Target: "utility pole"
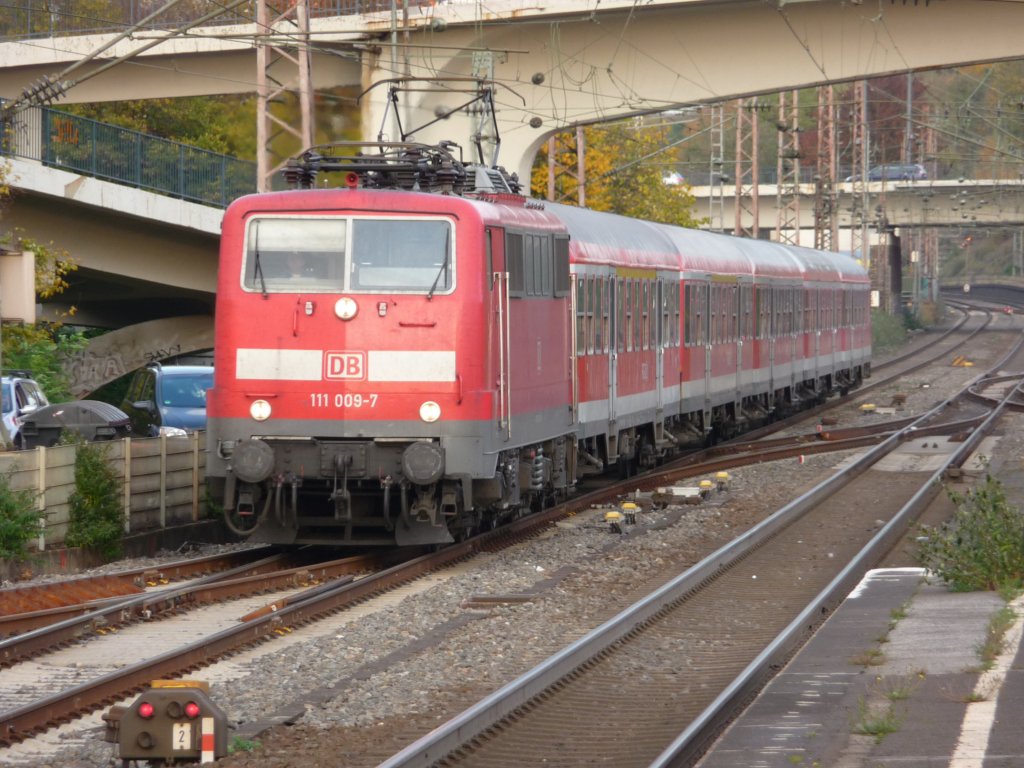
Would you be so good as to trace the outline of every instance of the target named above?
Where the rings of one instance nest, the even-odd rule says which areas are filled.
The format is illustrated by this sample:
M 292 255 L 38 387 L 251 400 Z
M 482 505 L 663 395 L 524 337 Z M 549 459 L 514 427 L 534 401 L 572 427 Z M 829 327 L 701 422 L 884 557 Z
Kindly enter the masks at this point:
M 710 133 L 711 149 L 709 175 L 709 207 L 710 231 L 719 232 L 724 232 L 724 177 L 723 173 L 724 163 L 724 109 L 721 103 L 710 104 Z
M 871 258 L 868 231 L 868 203 L 867 180 L 869 149 L 869 140 L 867 114 L 866 81 L 861 81 L 853 86 L 854 101 L 852 157 L 852 181 L 851 196 L 853 208 L 851 218 L 851 252 L 866 269 L 870 269 Z
M 837 212 L 838 200 L 835 186 L 837 165 L 836 158 L 834 91 L 832 85 L 818 87 L 818 148 L 815 181 L 815 205 L 814 210 L 815 232 L 815 249 L 838 251 L 838 227 Z
M 565 132 L 553 135 L 548 142 L 548 160 L 547 199 L 554 202 L 569 197 L 569 193 L 564 191 L 560 196 L 558 192 L 558 177 L 563 175 L 576 180 L 576 190 L 577 204 L 580 208 L 586 205 L 585 188 L 586 181 L 585 160 L 585 132 L 583 126 L 578 126 L 573 133 Z M 562 163 L 559 156 L 559 137 L 567 148 L 571 148 L 571 141 L 575 140 L 575 165 L 571 166 Z
M 287 162 L 288 157 L 278 157 L 272 148 L 273 141 L 284 133 L 297 138 L 300 152 L 313 144 L 313 105 L 312 98 L 308 0 L 293 0 L 284 11 L 279 13 L 270 6 L 270 0 L 257 0 L 257 177 L 257 187 L 260 192 L 271 190 L 273 177 Z M 273 114 L 272 105 L 279 102 L 287 92 L 297 95 L 300 117 L 300 127 L 296 129 L 292 122 Z
M 757 97 L 739 101 L 737 106 L 735 182 L 736 182 L 734 235 L 757 239 L 759 235 L 759 158 L 758 153 L 759 131 L 758 113 L 760 109 Z M 749 225 L 745 224 L 745 219 L 749 221 Z
M 779 94 L 778 149 L 777 220 L 775 233 L 777 242 L 799 245 L 800 225 L 799 205 L 800 187 L 799 109 L 798 98 L 798 91 L 794 90 L 789 93 L 788 104 L 786 91 Z

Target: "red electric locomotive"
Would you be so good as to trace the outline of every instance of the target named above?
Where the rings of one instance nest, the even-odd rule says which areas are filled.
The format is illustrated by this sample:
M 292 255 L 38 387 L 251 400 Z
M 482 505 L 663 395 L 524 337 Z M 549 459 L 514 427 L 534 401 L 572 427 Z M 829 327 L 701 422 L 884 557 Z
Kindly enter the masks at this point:
M 300 544 L 441 544 L 540 506 L 570 491 L 581 474 L 615 466 L 627 474 L 676 448 L 734 434 L 785 409 L 857 385 L 870 369 L 869 285 L 864 271 L 847 256 L 667 226 L 526 199 L 504 172 L 461 164 L 446 146 L 379 144 L 373 153 L 323 156 L 308 151 L 287 173 L 301 189 L 241 197 L 225 213 L 217 294 L 214 387 L 208 395 L 208 478 L 233 527 L 259 542 Z M 344 187 L 311 189 L 317 174 L 344 173 Z

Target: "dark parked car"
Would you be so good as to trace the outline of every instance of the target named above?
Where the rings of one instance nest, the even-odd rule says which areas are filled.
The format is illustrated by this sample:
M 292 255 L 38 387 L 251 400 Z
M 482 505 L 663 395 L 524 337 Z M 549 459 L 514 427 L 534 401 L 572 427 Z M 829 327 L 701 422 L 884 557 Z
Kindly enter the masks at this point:
M 926 169 L 921 164 L 887 164 L 870 168 L 867 177 L 868 181 L 895 180 L 926 180 L 928 177 Z M 858 175 L 852 175 L 846 178 L 847 183 L 857 179 Z
M 130 383 L 121 407 L 131 420 L 131 431 L 134 436 L 153 437 L 161 435 L 184 436 L 190 432 L 206 429 L 206 396 L 213 383 L 213 367 L 193 365 L 164 365 L 154 363 L 136 371 Z

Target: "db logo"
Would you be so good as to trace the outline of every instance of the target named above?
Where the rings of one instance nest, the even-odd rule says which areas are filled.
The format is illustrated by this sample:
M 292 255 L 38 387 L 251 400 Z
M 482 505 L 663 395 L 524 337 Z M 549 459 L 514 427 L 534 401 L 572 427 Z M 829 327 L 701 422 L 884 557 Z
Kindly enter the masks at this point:
M 362 380 L 365 376 L 364 352 L 325 352 L 325 379 Z

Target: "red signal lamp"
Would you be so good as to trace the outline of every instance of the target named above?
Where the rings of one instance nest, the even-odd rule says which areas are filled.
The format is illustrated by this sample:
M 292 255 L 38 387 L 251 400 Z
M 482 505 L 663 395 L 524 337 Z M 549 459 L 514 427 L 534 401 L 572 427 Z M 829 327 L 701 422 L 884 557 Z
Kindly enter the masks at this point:
M 155 710 L 153 704 L 147 701 L 142 701 L 138 707 L 138 716 L 144 719 L 149 719 L 154 716 Z
M 193 701 L 189 701 L 185 707 L 185 714 L 188 718 L 193 719 L 197 718 L 201 713 L 200 705 Z

